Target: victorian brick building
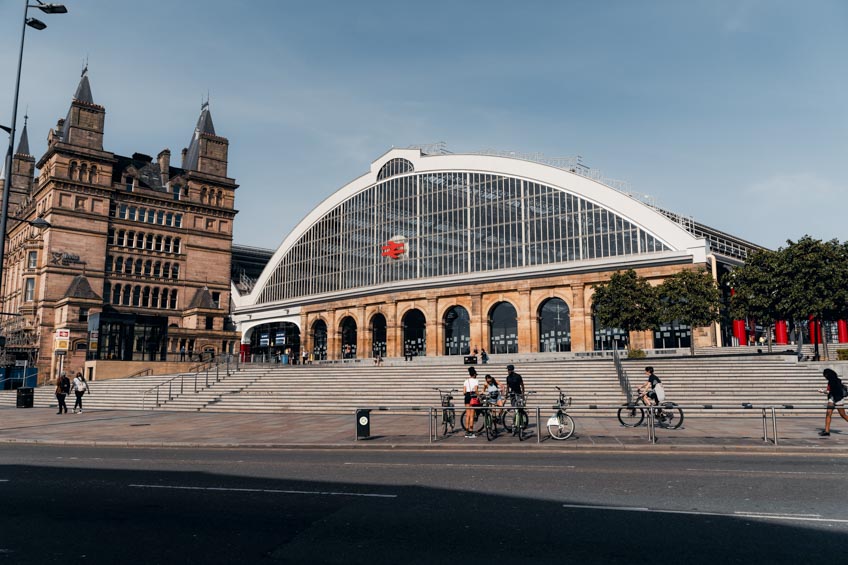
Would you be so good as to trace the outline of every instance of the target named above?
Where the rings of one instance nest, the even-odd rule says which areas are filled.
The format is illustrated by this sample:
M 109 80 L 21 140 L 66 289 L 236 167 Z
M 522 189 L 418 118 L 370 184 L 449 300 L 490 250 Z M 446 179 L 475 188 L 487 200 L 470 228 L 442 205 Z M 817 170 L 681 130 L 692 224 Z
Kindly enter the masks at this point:
M 181 167 L 172 166 L 170 150 L 164 148 L 156 158 L 140 153 L 122 157 L 103 148 L 106 108 L 94 102 L 87 74 L 85 70 L 66 114 L 48 134 L 48 149 L 38 161 L 31 155 L 25 125 L 11 171 L 10 216 L 28 221 L 8 220 L 5 277 L 0 295 L 2 334 L 7 337 L 7 358 L 26 359 L 39 369 L 39 383 L 52 379 L 60 366 L 70 371 L 85 370 L 89 378 L 101 374 L 128 374 L 138 366 L 156 368 L 157 363 L 195 360 L 202 353 L 230 352 L 239 338 L 227 319 L 230 297 L 230 268 L 236 182 L 227 176 L 228 139 L 216 135 L 208 105 L 204 104 L 188 148 L 183 149 Z M 41 216 L 51 227 L 39 230 L 27 222 Z M 123 363 L 124 370 L 115 369 L 115 362 Z

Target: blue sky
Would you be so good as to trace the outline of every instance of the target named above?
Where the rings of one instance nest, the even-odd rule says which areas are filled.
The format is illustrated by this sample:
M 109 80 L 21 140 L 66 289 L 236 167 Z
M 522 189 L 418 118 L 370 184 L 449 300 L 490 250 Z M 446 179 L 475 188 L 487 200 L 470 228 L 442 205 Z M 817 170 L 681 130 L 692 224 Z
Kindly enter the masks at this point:
M 465 1 L 255 1 L 67 0 L 68 15 L 33 14 L 48 24 L 48 30 L 27 32 L 20 112 L 29 107 L 31 148 L 38 156 L 44 151 L 47 132 L 65 113 L 87 56 L 94 100 L 107 108 L 105 148 L 119 154 L 156 153 L 167 146 L 175 156 L 188 144 L 203 99 L 209 91 L 216 132 L 230 139 L 229 174 L 239 182 L 234 242 L 274 249 L 303 216 L 328 195 L 368 170 L 370 162 L 390 148 L 444 141 L 452 152 L 498 149 L 556 157 L 577 155 L 610 178 L 626 180 L 634 192 L 650 195 L 661 206 L 756 243 L 775 248 L 807 234 L 824 239 L 848 240 L 848 189 L 843 163 L 848 152 L 848 3 L 841 1 L 786 2 L 778 0 L 638 1 Z M 23 1 L 1 0 L 0 11 L 0 123 L 9 124 Z

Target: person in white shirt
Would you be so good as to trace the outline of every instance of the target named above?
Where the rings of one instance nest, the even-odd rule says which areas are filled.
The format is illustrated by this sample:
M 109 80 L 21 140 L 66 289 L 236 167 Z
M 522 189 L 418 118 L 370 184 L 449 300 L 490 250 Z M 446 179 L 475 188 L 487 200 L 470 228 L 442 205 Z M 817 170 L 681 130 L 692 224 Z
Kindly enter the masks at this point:
M 73 411 L 75 413 L 82 413 L 82 397 L 89 389 L 87 384 L 81 372 L 78 372 L 72 383 L 72 387 L 75 393 L 76 399 Z
M 475 367 L 468 367 L 469 376 L 464 382 L 463 388 L 464 394 L 464 403 L 466 407 L 465 418 L 465 426 L 466 432 L 465 437 L 470 438 L 474 438 L 473 428 L 475 417 L 475 410 L 471 407 L 479 402 L 477 395 L 478 394 L 479 382 L 477 378 L 477 373 Z

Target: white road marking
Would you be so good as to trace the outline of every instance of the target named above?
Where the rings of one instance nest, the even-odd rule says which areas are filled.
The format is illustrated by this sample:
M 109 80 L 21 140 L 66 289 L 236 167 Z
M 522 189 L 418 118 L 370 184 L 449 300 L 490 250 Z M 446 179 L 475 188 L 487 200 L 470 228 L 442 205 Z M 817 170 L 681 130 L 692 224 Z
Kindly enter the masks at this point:
M 7 479 L 0 479 L 0 482 L 9 482 L 9 480 Z
M 313 495 L 336 496 L 370 497 L 375 498 L 397 498 L 399 495 L 391 494 L 365 493 L 326 491 L 308 491 L 269 489 L 239 488 L 213 487 L 204 487 L 173 485 L 158 485 L 130 484 L 129 487 L 134 488 L 166 489 L 177 490 L 228 492 L 263 493 L 278 494 L 302 494 Z
M 768 520 L 777 520 L 794 521 L 840 523 L 848 524 L 848 519 L 828 518 L 824 518 L 817 514 L 782 514 L 758 512 L 738 511 L 731 513 L 727 513 L 700 511 L 654 509 L 643 507 L 624 507 L 593 505 L 563 504 L 564 508 L 596 510 L 607 510 L 637 512 L 684 515 L 705 516 L 743 518 L 758 518 Z
M 774 474 L 797 475 L 830 475 L 843 477 L 845 473 L 808 471 L 783 471 L 761 470 L 724 469 L 708 469 L 688 468 L 687 471 L 724 473 L 741 473 L 762 475 L 763 474 Z

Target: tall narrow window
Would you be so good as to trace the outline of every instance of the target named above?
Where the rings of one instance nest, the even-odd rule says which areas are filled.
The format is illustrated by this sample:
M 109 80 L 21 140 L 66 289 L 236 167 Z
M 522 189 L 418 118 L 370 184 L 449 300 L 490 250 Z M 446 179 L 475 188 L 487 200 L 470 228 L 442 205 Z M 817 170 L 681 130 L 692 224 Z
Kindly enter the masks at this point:
M 34 278 L 27 278 L 25 282 L 24 300 L 27 302 L 31 302 L 34 300 L 35 280 Z
M 37 267 L 37 255 L 38 257 L 37 251 L 30 251 L 28 254 L 28 268 L 33 269 Z

